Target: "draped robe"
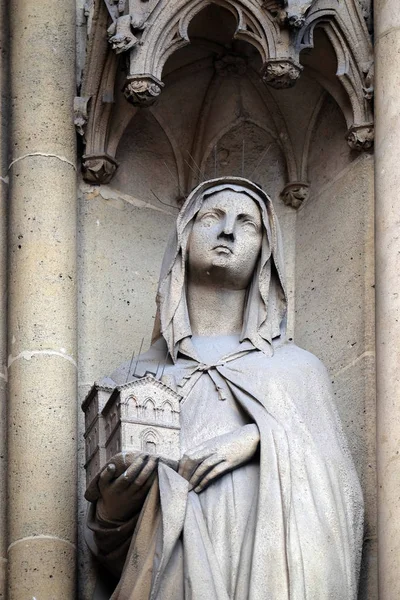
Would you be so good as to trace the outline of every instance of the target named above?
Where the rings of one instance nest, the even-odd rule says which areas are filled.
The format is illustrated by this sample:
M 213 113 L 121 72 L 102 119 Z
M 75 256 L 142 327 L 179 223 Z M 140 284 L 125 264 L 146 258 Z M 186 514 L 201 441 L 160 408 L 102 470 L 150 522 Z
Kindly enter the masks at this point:
M 183 448 L 235 429 L 246 423 L 256 423 L 260 434 L 260 453 L 254 460 L 221 477 L 200 494 L 188 490 L 188 483 L 169 467 L 160 462 L 157 477 L 141 511 L 122 526 L 96 521 L 93 510 L 89 525 L 95 532 L 95 551 L 100 559 L 123 570 L 113 600 L 319 600 L 352 600 L 356 598 L 362 536 L 362 497 L 357 477 L 334 405 L 328 374 L 320 361 L 311 354 L 289 343 L 276 346 L 273 356 L 268 357 L 245 341 L 230 355 L 211 365 L 203 364 L 196 356 L 178 358 L 177 363 L 166 366 L 166 374 L 174 378 L 178 387 L 184 380 L 185 399 L 181 409 L 181 420 Z M 165 346 L 161 340 L 142 359 L 138 367 L 140 374 L 157 365 L 165 350 Z M 198 408 L 207 416 L 197 420 L 193 413 Z M 125 373 L 122 369 L 119 373 L 122 382 Z

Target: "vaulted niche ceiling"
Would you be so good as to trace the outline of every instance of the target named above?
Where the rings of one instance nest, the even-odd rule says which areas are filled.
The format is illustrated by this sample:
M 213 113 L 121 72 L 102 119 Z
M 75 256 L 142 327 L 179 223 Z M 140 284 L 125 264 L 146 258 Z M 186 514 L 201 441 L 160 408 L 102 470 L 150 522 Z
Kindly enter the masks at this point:
M 252 0 L 217 0 L 213 3 L 180 0 L 173 4 L 157 3 L 139 42 L 129 51 L 116 54 L 108 47 L 102 27 L 106 28 L 109 18 L 104 8 L 99 5 L 97 27 L 93 34 L 78 115 L 86 144 L 83 166 L 85 180 L 97 183 L 108 183 L 115 178 L 115 185 L 131 185 L 136 177 L 138 190 L 145 186 L 149 175 L 155 188 L 158 175 L 169 203 L 178 203 L 199 180 L 217 173 L 232 173 L 256 177 L 276 194 L 280 192 L 285 203 L 297 208 L 307 195 L 311 178 L 309 171 L 309 154 L 319 114 L 328 100 L 338 104 L 336 131 L 341 131 L 352 149 L 363 150 L 371 146 L 373 138 L 372 116 L 370 111 L 372 90 L 369 62 L 369 41 L 345 27 L 342 4 L 334 10 L 315 0 L 309 8 L 304 26 L 293 29 L 285 22 L 278 22 L 269 9 Z M 141 166 L 154 159 L 158 164 L 144 173 Z M 166 173 L 175 180 L 175 185 L 165 185 Z M 352 0 L 347 0 L 346 9 L 353 10 Z
M 305 70 L 294 88 L 276 90 L 265 85 L 260 79 L 261 58 L 256 48 L 245 42 L 232 39 L 236 29 L 235 17 L 228 11 L 212 3 L 194 17 L 189 28 L 191 44 L 174 53 L 165 64 L 163 75 L 165 88 L 156 104 L 135 114 L 121 139 L 116 157 L 121 166 L 115 177 L 115 185 L 127 192 L 134 189 L 149 202 L 157 202 L 156 196 L 176 205 L 200 180 L 218 175 L 243 175 L 257 181 L 276 199 L 288 185 L 304 184 L 303 194 L 309 182 L 308 157 L 318 115 L 328 95 L 321 83 L 326 82 L 334 90 L 341 89 L 335 78 L 336 58 L 328 39 L 322 31 L 315 34 L 315 48 L 303 51 Z M 336 111 L 337 125 L 345 145 L 346 124 L 340 113 Z M 132 108 L 121 104 L 121 109 L 129 112 Z
M 189 46 L 177 52 L 170 57 L 164 67 L 163 74 L 163 78 L 187 62 L 193 62 L 196 58 L 215 57 L 228 51 L 245 57 L 253 64 L 255 68 L 261 69 L 261 59 L 259 54 L 255 48 L 249 44 L 233 38 L 238 25 L 233 15 L 227 10 L 214 4 L 210 4 L 193 18 L 189 26 L 188 32 L 191 43 Z

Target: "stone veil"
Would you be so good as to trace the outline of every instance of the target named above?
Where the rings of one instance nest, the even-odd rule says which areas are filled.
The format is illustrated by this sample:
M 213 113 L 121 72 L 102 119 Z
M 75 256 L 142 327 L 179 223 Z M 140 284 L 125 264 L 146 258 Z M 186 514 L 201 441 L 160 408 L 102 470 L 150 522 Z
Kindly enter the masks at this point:
M 256 425 L 259 435 L 258 451 L 251 460 L 224 474 L 198 494 L 179 473 L 160 461 L 146 497 L 133 515 L 122 521 L 108 520 L 100 515 L 95 502 L 91 504 L 88 521 L 88 541 L 95 555 L 120 578 L 112 598 L 116 600 L 356 600 L 362 543 L 363 505 L 361 490 L 334 402 L 328 374 L 320 361 L 285 338 L 286 297 L 284 284 L 282 242 L 271 200 L 257 185 L 245 179 L 232 177 L 203 182 L 191 193 L 182 209 L 164 258 L 157 297 L 158 311 L 153 346 L 139 360 L 136 373 L 140 375 L 156 368 L 169 351 L 164 377 L 184 396 L 181 405 L 181 451 L 185 453 L 206 441 L 212 441 L 248 424 Z M 233 341 L 207 339 L 194 343 L 187 300 L 187 257 L 192 228 L 202 204 L 214 194 L 225 190 L 244 194 L 255 202 L 261 212 L 262 232 L 261 252 L 247 293 L 241 334 Z M 128 363 L 107 378 L 108 385 L 124 383 L 130 376 Z

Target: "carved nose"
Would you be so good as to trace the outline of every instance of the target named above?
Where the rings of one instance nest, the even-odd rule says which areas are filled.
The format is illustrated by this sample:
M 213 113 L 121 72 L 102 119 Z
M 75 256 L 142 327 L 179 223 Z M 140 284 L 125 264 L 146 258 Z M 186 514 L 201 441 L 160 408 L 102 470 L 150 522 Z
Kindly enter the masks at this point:
M 234 237 L 235 221 L 232 215 L 226 215 L 222 223 L 221 229 L 219 234 L 218 237 L 219 238 L 229 239 L 233 241 L 235 236 Z

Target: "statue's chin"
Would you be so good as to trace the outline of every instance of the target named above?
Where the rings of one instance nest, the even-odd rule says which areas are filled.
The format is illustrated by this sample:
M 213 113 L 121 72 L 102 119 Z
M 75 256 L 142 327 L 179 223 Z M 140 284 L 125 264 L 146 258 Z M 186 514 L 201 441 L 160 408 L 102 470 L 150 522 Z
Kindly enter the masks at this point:
M 238 261 L 236 256 L 229 251 L 221 252 L 213 250 L 212 254 L 205 257 L 201 264 L 189 265 L 189 278 L 190 282 L 213 287 L 221 287 L 234 290 L 246 289 L 251 279 L 252 272 Z
M 232 262 L 232 254 L 221 253 L 214 256 L 212 262 L 212 266 L 218 268 L 228 269 Z
M 239 290 L 246 289 L 248 285 L 247 278 L 243 278 L 241 273 L 238 270 L 237 265 L 233 264 L 232 257 L 227 257 L 221 256 L 212 261 L 210 268 L 206 272 L 206 277 L 201 279 L 210 285 L 210 286 L 233 290 Z

